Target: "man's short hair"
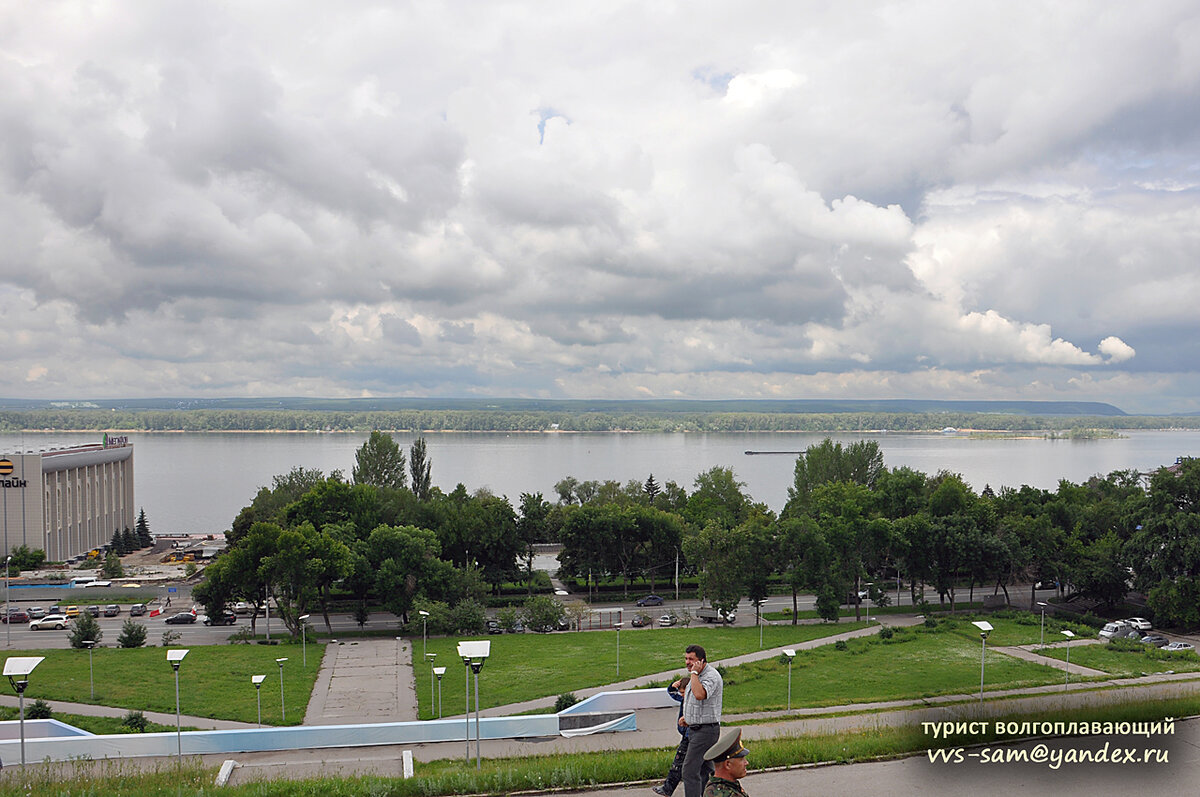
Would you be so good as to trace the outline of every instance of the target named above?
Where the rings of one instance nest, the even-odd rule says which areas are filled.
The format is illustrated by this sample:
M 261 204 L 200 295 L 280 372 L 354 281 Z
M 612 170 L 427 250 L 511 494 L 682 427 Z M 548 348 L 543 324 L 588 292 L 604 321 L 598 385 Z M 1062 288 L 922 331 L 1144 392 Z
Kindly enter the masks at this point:
M 685 653 L 692 653 L 696 655 L 698 659 L 706 661 L 707 659 L 705 649 L 701 646 L 697 644 L 690 644 L 685 649 Z

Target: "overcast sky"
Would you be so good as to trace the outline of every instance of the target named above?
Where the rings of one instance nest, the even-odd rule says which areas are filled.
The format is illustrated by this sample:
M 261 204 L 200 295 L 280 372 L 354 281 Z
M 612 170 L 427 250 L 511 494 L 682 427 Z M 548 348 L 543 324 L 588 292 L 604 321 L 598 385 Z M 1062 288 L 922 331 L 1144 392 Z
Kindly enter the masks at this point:
M 1109 401 L 1131 412 L 1200 411 L 1200 6 L 1191 2 L 624 2 L 0 2 L 0 299 L 8 343 L 0 349 L 1 395 L 25 398 L 172 396 L 422 396 L 1058 399 Z

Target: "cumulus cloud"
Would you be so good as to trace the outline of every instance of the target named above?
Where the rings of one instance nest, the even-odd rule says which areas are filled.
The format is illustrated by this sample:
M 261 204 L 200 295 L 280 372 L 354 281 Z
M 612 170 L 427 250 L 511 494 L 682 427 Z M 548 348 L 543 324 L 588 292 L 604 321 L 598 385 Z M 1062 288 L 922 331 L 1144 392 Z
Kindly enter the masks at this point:
M 0 357 L 28 396 L 211 395 L 434 395 L 1087 397 L 1136 410 L 1194 407 L 1199 185 L 1200 61 L 1193 54 L 1200 13 L 1183 0 L 1143 8 L 1066 2 L 1049 18 L 1034 4 L 849 3 L 823 8 L 781 2 L 746 8 L 475 6 L 406 7 L 372 1 L 336 8 L 316 3 L 95 5 L 83 1 L 23 6 L 0 26 L 0 286 L 8 327 L 25 337 Z

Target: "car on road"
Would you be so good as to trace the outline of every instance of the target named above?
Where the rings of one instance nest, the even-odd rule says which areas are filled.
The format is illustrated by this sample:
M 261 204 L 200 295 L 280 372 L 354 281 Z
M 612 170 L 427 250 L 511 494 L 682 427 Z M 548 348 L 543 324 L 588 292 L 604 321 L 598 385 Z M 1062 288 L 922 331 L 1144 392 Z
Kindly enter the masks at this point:
M 1152 624 L 1144 618 L 1137 617 L 1126 618 L 1125 622 L 1135 629 L 1142 632 L 1149 632 L 1152 628 Z
M 93 617 L 99 617 L 101 614 L 101 610 L 100 606 L 96 605 L 88 605 L 85 610 L 89 614 Z
M 57 603 L 48 607 L 45 614 L 65 614 L 65 612 L 61 606 Z
M 37 619 L 46 616 L 47 612 L 43 607 L 37 606 L 30 606 L 27 611 L 30 619 Z
M 660 596 L 651 594 L 640 599 L 635 603 L 639 607 L 663 606 L 665 600 Z
M 7 623 L 27 623 L 31 619 L 25 610 L 18 608 L 10 608 L 6 616 L 0 617 L 0 621 Z
M 214 626 L 215 625 L 234 625 L 237 621 L 237 617 L 232 611 L 225 611 L 217 617 L 208 616 L 204 616 L 202 621 L 204 625 Z
M 119 605 L 114 604 L 110 604 L 105 606 L 103 613 L 105 617 L 114 617 L 120 615 L 120 609 Z
M 1158 635 L 1147 635 L 1142 637 L 1140 641 L 1144 644 L 1150 645 L 1161 648 L 1169 644 L 1170 640 L 1164 636 Z
M 191 624 L 196 622 L 196 616 L 189 611 L 179 612 L 165 619 L 165 624 Z
M 141 616 L 146 614 L 148 610 L 145 604 L 139 603 L 131 606 L 129 612 L 131 616 Z
M 57 630 L 62 630 L 66 628 L 69 622 L 68 618 L 64 615 L 60 614 L 49 614 L 45 616 L 34 620 L 29 623 L 30 630 L 46 630 L 50 629 Z
M 253 613 L 255 608 L 254 605 L 245 601 L 237 601 L 233 608 L 234 613 L 239 614 L 249 614 Z
M 69 605 L 65 607 L 62 613 L 69 618 L 73 618 L 78 617 L 80 613 L 80 608 L 76 605 Z
M 679 619 L 673 614 L 663 614 L 658 620 L 659 627 L 668 627 L 676 625 Z
M 1192 643 L 1175 641 L 1168 644 L 1162 649 L 1168 652 L 1187 651 L 1193 651 L 1194 647 Z

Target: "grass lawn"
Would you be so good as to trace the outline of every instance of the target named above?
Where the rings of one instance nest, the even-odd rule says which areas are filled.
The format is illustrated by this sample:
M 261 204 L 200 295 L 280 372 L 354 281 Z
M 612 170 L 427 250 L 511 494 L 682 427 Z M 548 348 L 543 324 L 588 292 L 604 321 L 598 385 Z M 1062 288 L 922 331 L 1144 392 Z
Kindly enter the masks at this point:
M 799 651 L 792 665 L 792 707 L 818 707 L 976 692 L 979 688 L 981 645 L 977 639 L 966 638 L 951 628 L 934 629 L 898 629 L 888 642 L 874 636 L 847 641 L 844 651 L 830 645 L 807 651 Z M 786 708 L 788 664 L 774 658 L 733 667 L 725 674 L 724 712 L 735 713 Z M 1050 667 L 1029 662 L 988 650 L 986 658 L 985 691 L 1049 684 L 1059 682 L 1062 673 Z
M 704 627 L 630 630 L 620 632 L 620 674 L 616 669 L 617 631 L 508 634 L 491 636 L 429 638 L 428 651 L 437 655 L 434 665 L 447 667 L 442 686 L 443 715 L 450 716 L 463 713 L 464 668 L 456 652 L 457 642 L 464 638 L 492 640 L 491 655 L 480 674 L 480 703 L 485 708 L 541 698 L 674 669 L 682 675 L 685 646 L 694 643 L 703 645 L 710 661 L 719 664 L 722 660 L 759 650 L 759 628 Z M 784 646 L 858 629 L 863 623 L 762 626 L 763 648 Z M 413 639 L 414 672 L 421 719 L 436 717 L 436 710 L 431 711 L 430 666 L 421 666 L 421 639 Z
M 987 640 L 988 647 L 1003 646 L 1038 645 L 1042 638 L 1041 619 L 1040 614 L 1011 610 L 991 614 L 958 616 L 951 618 L 937 618 L 938 628 L 944 631 L 948 630 L 974 642 L 978 645 L 980 640 L 978 628 L 971 624 L 975 620 L 986 620 L 994 627 Z M 1047 616 L 1045 623 L 1044 639 L 1048 645 L 1065 640 L 1060 631 L 1067 628 L 1080 637 L 1091 638 L 1095 637 L 1095 630 L 1085 624 L 1059 621 Z
M 1149 646 L 1142 646 L 1132 649 L 1110 643 L 1101 645 L 1073 645 L 1070 652 L 1071 663 L 1100 670 L 1115 676 L 1135 676 L 1145 673 L 1200 671 L 1200 657 L 1193 651 L 1168 653 Z M 1067 659 L 1065 647 L 1046 651 L 1044 655 L 1061 660 Z
M 287 656 L 283 676 L 288 725 L 301 725 L 325 646 L 313 643 L 309 652 L 307 672 L 302 669 L 300 646 L 220 645 L 191 647 L 179 670 L 181 712 L 187 715 L 252 722 L 257 720 L 256 697 L 250 676 L 260 674 L 268 676 L 261 689 L 263 724 L 280 724 L 280 699 L 279 667 L 274 659 Z M 29 678 L 26 703 L 37 698 L 175 713 L 175 678 L 163 647 L 133 649 L 99 648 L 93 652 L 96 700 L 91 700 L 88 651 L 71 649 L 21 651 L 19 655 L 46 657 Z

